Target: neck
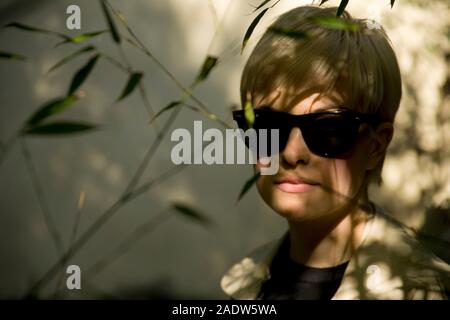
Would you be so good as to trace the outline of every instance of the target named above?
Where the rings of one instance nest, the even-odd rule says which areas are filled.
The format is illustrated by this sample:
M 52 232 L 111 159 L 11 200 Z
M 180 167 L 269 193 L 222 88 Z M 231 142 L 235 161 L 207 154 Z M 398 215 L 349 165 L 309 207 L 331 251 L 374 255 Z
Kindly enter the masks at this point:
M 320 268 L 333 267 L 348 261 L 363 239 L 364 228 L 366 224 L 367 218 L 365 211 L 358 206 L 353 206 L 341 211 L 342 212 L 331 217 L 323 217 L 307 221 L 303 221 L 299 222 L 289 221 L 290 252 L 290 256 L 295 262 L 312 267 Z M 363 203 L 368 203 L 367 197 L 362 197 Z

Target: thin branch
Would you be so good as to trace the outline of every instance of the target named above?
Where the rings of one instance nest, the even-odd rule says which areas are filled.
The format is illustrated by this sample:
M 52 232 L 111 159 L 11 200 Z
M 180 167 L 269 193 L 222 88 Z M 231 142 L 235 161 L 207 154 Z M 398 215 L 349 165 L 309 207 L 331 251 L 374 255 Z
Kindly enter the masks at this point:
M 136 188 L 133 192 L 131 192 L 127 198 L 128 201 L 130 201 L 149 190 L 150 189 L 155 186 L 169 178 L 175 174 L 179 173 L 182 169 L 186 168 L 189 165 L 183 164 L 181 164 L 173 167 L 162 174 L 160 176 L 149 181 Z
M 153 118 L 155 114 L 154 110 L 150 102 L 146 91 L 145 88 L 141 82 L 138 85 L 140 95 L 145 107 L 150 118 Z M 124 65 L 120 62 L 114 58 L 109 55 L 104 53 L 100 53 L 106 60 L 121 70 L 129 74 L 131 74 L 128 67 Z M 156 122 L 155 123 L 155 128 L 157 134 L 159 132 L 159 128 Z
M 151 104 L 148 98 L 145 88 L 142 83 L 143 82 L 139 82 L 138 86 L 140 94 L 147 112 L 151 118 L 155 115 L 155 113 Z M 122 57 L 122 58 L 128 67 L 128 70 L 130 75 L 133 69 L 130 62 L 129 62 L 121 44 L 118 44 L 119 51 Z M 159 134 L 159 128 L 157 124 L 155 122 L 155 129 L 157 134 Z
M 128 68 L 124 65 L 121 63 L 116 59 L 107 54 L 100 52 L 99 52 L 101 56 L 107 60 L 109 62 L 121 70 L 127 73 L 129 73 Z
M 15 144 L 20 134 L 20 131 L 17 131 L 19 132 L 13 134 L 5 143 L 2 143 L 2 149 L 0 152 L 0 165 L 2 164 L 6 157 L 9 152 Z
M 140 82 L 138 85 L 139 92 L 146 108 L 150 118 L 153 118 L 154 117 L 156 113 L 155 113 L 153 108 L 148 97 L 147 91 L 145 89 L 144 85 Z M 160 130 L 157 121 L 154 121 L 154 128 L 155 126 L 157 133 Z
M 28 172 L 30 176 L 32 183 L 33 188 L 38 200 L 39 205 L 43 214 L 44 220 L 48 230 L 52 238 L 54 244 L 57 251 L 58 256 L 62 256 L 64 251 L 63 245 L 62 238 L 57 229 L 56 225 L 51 216 L 50 212 L 45 196 L 43 187 L 40 181 L 38 176 L 32 159 L 31 154 L 27 145 L 24 137 L 21 137 L 20 140 L 22 152 L 26 162 Z
M 208 6 L 212 16 L 213 22 L 215 29 L 217 29 L 219 25 L 219 21 L 217 12 L 215 8 L 212 0 L 208 0 Z
M 163 139 L 166 132 L 170 128 L 172 124 L 175 120 L 178 114 L 181 110 L 181 108 L 176 108 L 171 114 L 169 118 L 166 122 L 163 128 L 159 133 L 144 157 L 144 158 L 136 171 L 127 187 L 124 192 L 122 196 L 124 198 L 128 197 L 139 181 L 140 178 L 147 167 L 149 163 L 156 153 L 156 151 L 161 143 Z
M 115 16 L 116 16 L 123 25 L 133 39 L 133 41 L 126 40 L 139 49 L 146 55 L 151 58 L 156 65 L 181 89 L 186 96 L 194 101 L 203 109 L 207 112 L 213 114 L 206 105 L 193 95 L 192 91 L 196 83 L 194 81 L 194 85 L 191 85 L 189 89 L 183 86 L 173 74 L 163 65 L 143 43 L 137 36 L 120 14 L 106 1 L 106 2 Z M 223 121 L 218 122 L 223 126 Z M 211 40 L 210 47 L 212 43 Z M 217 120 L 219 118 L 216 116 Z
M 114 216 L 117 211 L 127 203 L 170 177 L 174 174 L 180 172 L 182 169 L 187 167 L 187 165 L 181 165 L 170 169 L 161 175 L 138 188 L 134 192 L 130 193 L 125 197 L 123 196 L 117 200 L 106 210 L 100 216 L 88 230 L 84 232 L 71 248 L 50 268 L 27 292 L 25 296 L 29 296 L 37 292 L 44 285 L 51 280 L 61 264 L 62 261 L 67 261 L 73 257 L 78 251 L 82 249 L 94 234 L 107 222 Z
M 167 213 L 167 210 L 165 210 L 154 217 L 153 217 L 143 224 L 139 226 L 126 238 L 108 255 L 96 262 L 84 272 L 84 281 L 95 276 L 106 268 L 129 251 L 137 242 L 143 239 L 146 235 L 154 230 L 165 221 L 173 215 Z
M 214 114 L 202 109 L 200 109 L 196 107 L 186 103 L 181 103 L 184 105 L 194 111 L 198 112 L 204 116 L 209 119 L 217 122 L 221 124 L 225 129 L 230 128 L 231 128 L 230 125 L 219 118 Z
M 76 238 L 78 231 L 79 225 L 81 218 L 82 211 L 84 207 L 85 199 L 85 195 L 84 191 L 81 191 L 79 196 L 75 218 L 75 220 L 72 231 L 68 247 L 71 248 Z M 54 298 L 56 298 L 59 290 L 62 286 L 65 267 L 68 261 L 63 261 L 61 265 L 62 265 L 62 267 L 60 273 L 59 279 L 56 286 L 54 294 Z
M 166 132 L 176 118 L 182 108 L 176 108 L 171 114 L 169 118 L 151 146 L 132 178 L 119 199 L 114 202 L 80 237 L 66 252 L 27 292 L 27 296 L 35 293 L 51 280 L 57 272 L 61 262 L 66 261 L 73 257 L 77 252 L 83 248 L 86 244 L 101 227 L 109 221 L 122 206 L 136 197 L 164 180 L 168 175 L 160 180 L 157 178 L 134 190 L 142 175 L 160 144 Z M 208 108 L 192 94 L 192 89 L 196 84 L 195 80 L 189 89 L 185 88 L 153 55 L 136 36 L 123 19 L 109 3 L 105 1 L 114 13 L 125 26 L 130 35 L 135 39 L 141 48 L 183 91 L 182 103 L 186 102 L 186 99 L 190 98 L 194 100 L 197 104 L 208 112 Z M 178 166 L 178 171 L 186 166 Z M 113 61 L 116 59 L 112 58 L 108 60 Z M 128 67 L 126 66 L 127 71 L 129 71 Z

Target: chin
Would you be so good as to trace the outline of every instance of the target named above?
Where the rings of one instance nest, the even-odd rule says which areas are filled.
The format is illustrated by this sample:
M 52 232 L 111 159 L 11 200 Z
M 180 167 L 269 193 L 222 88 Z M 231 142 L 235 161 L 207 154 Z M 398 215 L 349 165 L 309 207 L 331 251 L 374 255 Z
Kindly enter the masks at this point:
M 308 217 L 311 213 L 315 211 L 310 204 L 308 206 L 308 202 L 309 202 L 303 194 L 286 193 L 281 191 L 276 191 L 271 193 L 268 197 L 263 195 L 262 194 L 263 198 L 268 205 L 276 212 L 281 216 L 291 221 L 302 221 L 309 218 Z

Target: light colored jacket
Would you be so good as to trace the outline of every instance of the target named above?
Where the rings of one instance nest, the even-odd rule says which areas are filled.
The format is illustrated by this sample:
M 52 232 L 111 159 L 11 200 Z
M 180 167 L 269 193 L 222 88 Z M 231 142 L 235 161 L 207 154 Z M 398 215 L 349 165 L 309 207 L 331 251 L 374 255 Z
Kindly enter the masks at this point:
M 429 252 L 416 240 L 412 234 L 395 220 L 382 208 L 375 204 L 375 212 L 370 218 L 365 228 L 362 242 L 353 255 L 347 267 L 340 286 L 332 299 L 341 300 L 366 299 L 392 299 L 396 300 L 409 299 L 417 300 L 446 299 L 445 288 L 449 291 L 450 266 Z M 270 264 L 287 233 L 282 238 L 260 247 L 232 267 L 222 278 L 221 285 L 223 291 L 233 299 L 256 299 L 263 283 L 270 278 Z

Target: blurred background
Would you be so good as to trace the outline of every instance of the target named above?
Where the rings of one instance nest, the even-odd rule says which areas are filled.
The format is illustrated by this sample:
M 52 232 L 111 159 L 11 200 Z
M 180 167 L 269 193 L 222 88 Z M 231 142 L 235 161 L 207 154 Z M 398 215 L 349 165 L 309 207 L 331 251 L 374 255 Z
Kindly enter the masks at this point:
M 79 265 L 82 271 L 82 290 L 55 290 L 59 275 L 35 294 L 39 298 L 226 298 L 219 286 L 221 276 L 233 263 L 259 245 L 280 236 L 286 228 L 286 223 L 267 207 L 252 188 L 241 201 L 235 202 L 242 187 L 252 174 L 251 165 L 192 165 L 173 172 L 170 154 L 173 143 L 167 133 L 136 186 L 144 185 L 168 171 L 172 173 L 126 203 L 117 203 L 151 146 L 157 139 L 157 132 L 171 116 L 170 110 L 157 119 L 157 127 L 148 124 L 152 114 L 184 96 L 180 86 L 150 57 L 124 38 L 132 39 L 124 25 L 115 16 L 117 28 L 122 35 L 121 50 L 108 33 L 100 34 L 81 43 L 69 43 L 55 47 L 61 40 L 58 36 L 4 27 L 0 32 L 0 51 L 22 54 L 27 60 L 0 59 L 0 138 L 2 149 L 0 168 L 0 298 L 22 298 L 69 246 L 106 212 L 112 215 L 67 263 Z M 397 130 L 383 169 L 384 186 L 370 190 L 372 199 L 389 210 L 400 221 L 420 232 L 420 239 L 445 261 L 450 262 L 450 96 L 449 66 L 450 52 L 450 8 L 447 1 L 397 0 L 392 10 L 386 0 L 354 1 L 349 2 L 347 10 L 356 17 L 376 19 L 385 27 L 398 56 L 404 83 L 404 94 L 397 118 Z M 240 73 L 251 50 L 267 26 L 280 14 L 296 6 L 313 2 L 307 1 L 282 0 L 261 19 L 241 56 L 240 48 L 245 32 L 257 13 L 251 13 L 262 0 L 109 0 L 110 5 L 120 12 L 135 35 L 180 84 L 187 88 L 195 80 L 207 55 L 218 57 L 218 62 L 206 79 L 195 87 L 193 93 L 209 110 L 231 126 L 230 106 L 239 103 Z M 73 36 L 109 28 L 100 1 L 76 0 L 3 0 L 0 4 L 0 25 L 16 22 Z M 47 71 L 62 58 L 90 44 L 112 59 L 100 58 L 81 88 L 84 97 L 55 118 L 81 121 L 99 125 L 98 129 L 74 135 L 38 135 L 16 140 L 11 139 L 33 112 L 53 99 L 64 96 L 75 73 L 87 63 L 93 52 L 84 53 L 51 72 Z M 184 107 L 170 127 L 193 130 L 193 120 L 203 120 L 203 128 L 222 128 L 219 123 Z M 128 74 L 111 63 L 111 59 L 130 64 L 132 69 L 144 73 L 140 86 L 121 101 L 116 101 L 128 80 Z M 81 8 L 81 30 L 68 30 L 66 8 L 74 3 Z M 173 203 L 181 203 L 198 211 L 174 210 Z M 201 213 L 212 223 L 206 225 L 194 215 Z M 328 1 L 326 5 L 338 5 L 340 1 Z

